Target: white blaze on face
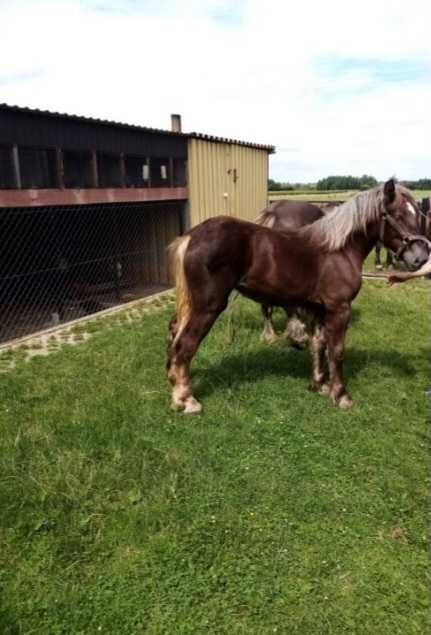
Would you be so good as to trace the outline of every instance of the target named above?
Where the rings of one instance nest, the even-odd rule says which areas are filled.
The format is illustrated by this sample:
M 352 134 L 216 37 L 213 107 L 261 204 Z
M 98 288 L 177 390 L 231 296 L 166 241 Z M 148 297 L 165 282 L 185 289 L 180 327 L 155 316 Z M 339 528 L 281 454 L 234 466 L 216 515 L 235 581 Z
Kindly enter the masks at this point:
M 407 202 L 407 208 L 415 217 L 416 215 L 416 211 L 413 205 L 409 202 Z

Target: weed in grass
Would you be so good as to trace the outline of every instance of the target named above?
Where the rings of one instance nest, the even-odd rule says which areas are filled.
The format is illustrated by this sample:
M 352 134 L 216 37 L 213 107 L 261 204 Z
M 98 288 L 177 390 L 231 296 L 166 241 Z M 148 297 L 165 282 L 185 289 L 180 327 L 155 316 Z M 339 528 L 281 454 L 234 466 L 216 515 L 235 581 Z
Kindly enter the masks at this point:
M 30 345 L 29 348 L 31 350 L 39 350 L 43 348 L 43 344 L 41 340 L 32 340 Z

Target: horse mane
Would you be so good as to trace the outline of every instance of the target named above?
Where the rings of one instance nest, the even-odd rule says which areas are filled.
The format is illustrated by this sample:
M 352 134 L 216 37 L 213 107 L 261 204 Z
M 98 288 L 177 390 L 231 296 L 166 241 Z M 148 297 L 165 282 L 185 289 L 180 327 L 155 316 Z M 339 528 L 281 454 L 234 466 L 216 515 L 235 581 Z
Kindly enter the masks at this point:
M 359 193 L 344 203 L 334 208 L 320 219 L 299 231 L 314 244 L 329 251 L 336 251 L 343 248 L 354 233 L 359 231 L 365 233 L 368 224 L 377 220 L 382 210 L 383 195 L 383 186 L 379 186 L 372 189 Z M 397 184 L 397 188 L 402 187 Z

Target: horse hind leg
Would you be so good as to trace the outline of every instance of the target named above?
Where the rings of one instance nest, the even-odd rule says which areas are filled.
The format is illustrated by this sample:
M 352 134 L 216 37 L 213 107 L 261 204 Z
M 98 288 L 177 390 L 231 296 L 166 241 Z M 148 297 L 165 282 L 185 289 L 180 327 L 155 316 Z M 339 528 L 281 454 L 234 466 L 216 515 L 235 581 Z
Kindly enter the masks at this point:
M 168 361 L 167 365 L 168 373 L 168 378 L 172 386 L 172 408 L 175 410 L 183 410 L 187 414 L 199 413 L 202 409 L 201 405 L 193 396 L 190 378 L 190 368 L 191 362 L 200 344 L 216 320 L 222 309 L 218 311 L 209 311 L 197 314 L 192 314 L 189 320 L 180 333 L 179 332 L 168 350 Z
M 329 394 L 330 389 L 328 381 L 328 371 L 326 355 L 326 340 L 323 326 L 320 322 L 316 322 L 314 326 L 312 335 L 310 338 L 310 349 L 312 360 L 312 381 L 310 387 L 310 389 L 324 395 Z
M 268 305 L 261 305 L 262 312 L 264 320 L 264 324 L 263 331 L 261 335 L 261 340 L 269 344 L 276 342 L 279 339 L 275 332 L 273 323 L 272 319 L 273 311 L 273 307 Z
M 310 340 L 308 332 L 309 328 L 306 317 L 302 315 L 297 311 L 291 312 L 286 310 L 287 322 L 284 335 L 290 342 L 291 346 L 300 350 L 302 350 L 306 348 Z

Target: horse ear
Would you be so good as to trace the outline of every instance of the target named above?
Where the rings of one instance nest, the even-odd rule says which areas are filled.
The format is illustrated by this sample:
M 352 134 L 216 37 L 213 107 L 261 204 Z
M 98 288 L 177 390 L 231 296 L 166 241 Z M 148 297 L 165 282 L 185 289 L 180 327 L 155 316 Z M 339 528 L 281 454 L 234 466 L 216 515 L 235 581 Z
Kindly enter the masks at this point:
M 394 178 L 390 178 L 384 185 L 384 193 L 385 203 L 388 204 L 392 204 L 395 199 L 396 193 L 395 182 Z

